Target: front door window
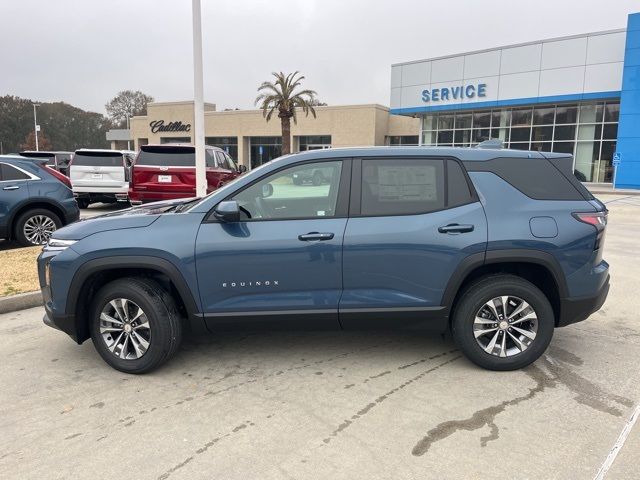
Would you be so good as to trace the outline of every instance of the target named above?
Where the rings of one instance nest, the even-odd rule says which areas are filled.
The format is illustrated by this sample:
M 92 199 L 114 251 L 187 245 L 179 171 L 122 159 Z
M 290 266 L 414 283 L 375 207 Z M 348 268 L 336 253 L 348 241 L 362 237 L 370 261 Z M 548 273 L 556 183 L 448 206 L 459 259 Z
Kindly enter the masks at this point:
M 305 218 L 332 217 L 336 215 L 336 207 L 342 167 L 342 161 L 331 161 L 299 165 L 282 170 L 259 181 L 237 194 L 232 199 L 237 201 L 243 214 L 243 220 L 260 220 Z

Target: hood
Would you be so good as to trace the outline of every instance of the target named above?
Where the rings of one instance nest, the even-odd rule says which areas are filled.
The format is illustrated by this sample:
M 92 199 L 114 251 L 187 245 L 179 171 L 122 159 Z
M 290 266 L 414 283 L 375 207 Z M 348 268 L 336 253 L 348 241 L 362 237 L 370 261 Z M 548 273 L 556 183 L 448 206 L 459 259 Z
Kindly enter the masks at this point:
M 141 228 L 149 226 L 163 214 L 168 212 L 175 211 L 177 207 L 191 203 L 197 199 L 189 198 L 151 203 L 127 209 L 109 213 L 91 218 L 78 221 L 56 231 L 51 238 L 67 240 L 80 240 L 90 235 L 104 231 L 134 228 Z

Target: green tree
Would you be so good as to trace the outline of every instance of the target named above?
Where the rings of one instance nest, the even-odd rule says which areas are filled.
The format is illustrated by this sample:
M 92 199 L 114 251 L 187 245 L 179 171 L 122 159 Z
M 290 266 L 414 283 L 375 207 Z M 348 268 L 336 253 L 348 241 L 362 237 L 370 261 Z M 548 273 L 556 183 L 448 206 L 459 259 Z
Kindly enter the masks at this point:
M 286 75 L 281 72 L 272 74 L 275 78 L 274 82 L 264 81 L 258 89 L 259 94 L 254 103 L 262 110 L 267 122 L 271 119 L 275 111 L 281 120 L 282 138 L 282 155 L 291 153 L 291 119 L 297 124 L 296 108 L 301 108 L 307 117 L 310 113 L 316 118 L 316 113 L 312 104 L 315 100 L 316 92 L 312 90 L 299 88 L 305 77 L 296 72 Z
M 39 134 L 39 141 L 43 133 L 50 140 L 52 150 L 72 151 L 81 148 L 108 148 L 105 136 L 110 124 L 107 118 L 99 113 L 85 111 L 63 102 L 49 103 L 7 95 L 0 97 L 0 140 L 3 144 L 4 153 L 19 152 L 28 134 L 34 130 L 33 103 L 38 103 L 37 118 L 42 130 Z
M 127 117 L 142 115 L 146 115 L 147 104 L 154 101 L 153 97 L 147 95 L 140 91 L 125 90 L 119 92 L 110 102 L 105 105 L 106 110 L 110 119 L 114 125 L 122 128 L 126 127 Z

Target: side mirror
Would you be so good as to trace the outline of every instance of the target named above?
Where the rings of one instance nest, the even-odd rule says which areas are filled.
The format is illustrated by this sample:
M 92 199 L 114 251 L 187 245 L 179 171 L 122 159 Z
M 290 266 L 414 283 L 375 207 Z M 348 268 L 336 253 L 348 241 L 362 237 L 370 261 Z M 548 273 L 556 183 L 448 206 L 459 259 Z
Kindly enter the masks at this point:
M 238 166 L 238 172 L 241 173 L 241 174 L 246 172 L 247 170 L 247 169 L 246 165 L 242 165 L 242 164 Z
M 273 195 L 273 190 L 274 192 L 273 186 L 271 183 L 267 183 L 262 186 L 262 198 L 267 198 Z
M 220 221 L 229 223 L 236 222 L 240 222 L 240 209 L 238 203 L 234 200 L 220 202 L 216 207 L 213 212 L 214 217 Z

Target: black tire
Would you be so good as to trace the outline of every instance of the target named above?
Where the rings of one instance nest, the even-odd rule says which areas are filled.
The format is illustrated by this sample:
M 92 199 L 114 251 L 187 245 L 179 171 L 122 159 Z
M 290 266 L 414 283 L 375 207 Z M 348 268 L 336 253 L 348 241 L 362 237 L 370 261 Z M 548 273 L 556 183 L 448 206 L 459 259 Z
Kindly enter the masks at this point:
M 312 183 L 314 186 L 318 186 L 323 184 L 324 182 L 324 178 L 323 174 L 319 171 L 315 171 L 312 178 Z
M 88 198 L 77 198 L 76 201 L 80 209 L 86 209 L 89 207 L 90 203 Z
M 58 216 L 50 210 L 42 208 L 35 208 L 22 213 L 16 220 L 14 228 L 14 237 L 18 243 L 24 246 L 36 246 L 45 244 L 48 239 L 47 235 L 41 238 L 47 237 L 45 241 L 31 241 L 25 232 L 25 225 L 31 220 L 35 221 L 35 219 L 49 219 L 55 226 L 51 232 L 51 233 L 62 226 L 62 222 Z
M 147 373 L 157 368 L 173 356 L 181 343 L 182 335 L 182 320 L 173 297 L 155 281 L 147 278 L 123 278 L 112 282 L 102 287 L 94 297 L 91 309 L 90 326 L 91 337 L 96 349 L 106 363 L 115 369 L 126 373 L 137 374 Z M 148 320 L 150 327 L 149 345 L 146 351 L 138 358 L 125 359 L 118 356 L 109 349 L 105 340 L 100 332 L 100 316 L 104 308 L 113 300 L 123 298 L 135 303 L 143 310 Z
M 552 338 L 555 326 L 555 318 L 553 308 L 544 293 L 531 283 L 514 275 L 501 274 L 484 277 L 473 283 L 462 292 L 454 309 L 452 324 L 452 333 L 454 340 L 465 356 L 477 365 L 490 370 L 506 371 L 520 369 L 536 361 L 546 350 Z M 476 340 L 474 333 L 474 322 L 476 315 L 484 305 L 492 299 L 506 295 L 516 297 L 528 303 L 533 309 L 537 318 L 535 337 L 524 351 L 519 351 L 507 331 L 502 331 L 499 338 L 503 335 L 507 338 L 508 343 L 516 353 L 511 356 L 501 357 L 495 354 L 487 353 Z M 509 328 L 508 332 L 513 332 L 519 337 L 518 333 Z M 498 352 L 502 347 L 497 345 Z M 497 323 L 487 328 L 493 328 Z M 486 335 L 493 336 L 493 332 Z M 523 323 L 518 325 L 523 328 Z

